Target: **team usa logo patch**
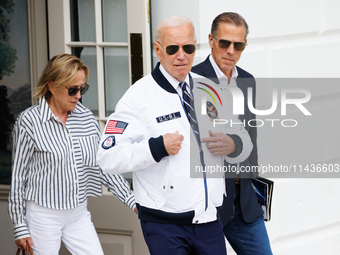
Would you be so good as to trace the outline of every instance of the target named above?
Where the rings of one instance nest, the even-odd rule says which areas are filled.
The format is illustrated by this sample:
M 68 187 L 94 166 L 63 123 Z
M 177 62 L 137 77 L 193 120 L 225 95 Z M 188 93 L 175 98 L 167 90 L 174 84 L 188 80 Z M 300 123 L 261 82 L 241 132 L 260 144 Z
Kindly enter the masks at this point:
M 114 136 L 110 136 L 108 137 L 103 141 L 102 146 L 103 149 L 108 149 L 114 146 L 115 144 L 115 138 Z
M 217 110 L 213 103 L 212 103 L 209 101 L 207 101 L 206 104 L 206 110 L 207 114 L 209 117 L 211 121 L 216 120 L 220 119 L 219 118 Z
M 107 125 L 105 132 L 105 134 L 123 134 L 124 131 L 128 125 L 129 124 L 122 121 L 110 120 L 109 119 L 109 123 Z

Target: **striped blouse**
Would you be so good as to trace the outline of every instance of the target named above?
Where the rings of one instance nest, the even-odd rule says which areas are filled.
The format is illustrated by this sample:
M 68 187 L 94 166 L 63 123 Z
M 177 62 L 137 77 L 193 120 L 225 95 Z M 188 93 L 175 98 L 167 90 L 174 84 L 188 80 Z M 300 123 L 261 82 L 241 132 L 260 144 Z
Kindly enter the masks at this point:
M 30 236 L 25 217 L 25 200 L 31 200 L 44 207 L 61 210 L 77 208 L 90 196 L 96 197 L 101 195 L 101 184 L 106 185 L 117 198 L 132 209 L 136 206 L 134 196 L 126 180 L 119 174 L 104 174 L 97 164 L 96 157 L 100 136 L 100 131 L 97 123 L 91 111 L 78 102 L 77 106 L 68 117 L 66 124 L 62 123 L 51 111 L 45 99 L 41 98 L 38 104 L 29 108 L 20 114 L 14 126 L 13 133 L 12 179 L 8 203 L 8 211 L 13 223 L 15 240 Z

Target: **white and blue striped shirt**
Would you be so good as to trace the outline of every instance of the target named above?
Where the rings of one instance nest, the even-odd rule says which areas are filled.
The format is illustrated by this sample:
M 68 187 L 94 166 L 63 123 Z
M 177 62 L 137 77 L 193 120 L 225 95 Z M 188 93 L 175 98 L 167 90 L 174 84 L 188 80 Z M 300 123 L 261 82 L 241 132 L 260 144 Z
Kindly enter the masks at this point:
M 133 209 L 135 205 L 135 199 L 127 181 L 119 174 L 103 174 L 97 163 L 96 156 L 100 139 L 100 131 L 97 123 L 91 111 L 78 102 L 77 106 L 68 117 L 66 124 L 62 123 L 51 111 L 45 99 L 41 98 L 38 105 L 32 106 L 20 114 L 14 126 L 13 133 L 12 180 L 8 203 L 8 211 L 13 223 L 15 240 L 30 236 L 25 217 L 25 200 L 31 200 L 44 207 L 61 210 L 77 208 L 90 196 L 101 196 L 101 183 L 110 188 L 111 192 L 121 201 Z

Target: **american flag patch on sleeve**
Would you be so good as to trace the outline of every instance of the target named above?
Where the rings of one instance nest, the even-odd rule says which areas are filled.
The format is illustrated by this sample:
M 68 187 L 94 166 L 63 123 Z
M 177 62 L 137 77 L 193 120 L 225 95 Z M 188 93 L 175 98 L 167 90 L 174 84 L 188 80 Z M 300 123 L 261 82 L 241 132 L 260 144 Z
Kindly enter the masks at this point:
M 121 121 L 111 120 L 110 120 L 106 127 L 105 134 L 122 134 L 128 125 L 129 124 Z

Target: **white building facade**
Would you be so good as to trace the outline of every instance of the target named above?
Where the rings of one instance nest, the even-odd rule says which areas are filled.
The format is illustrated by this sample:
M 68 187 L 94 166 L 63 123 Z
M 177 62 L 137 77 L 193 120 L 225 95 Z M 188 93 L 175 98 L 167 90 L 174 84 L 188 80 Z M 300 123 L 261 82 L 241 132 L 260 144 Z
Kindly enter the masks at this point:
M 135 80 L 150 72 L 158 60 L 152 49 L 155 31 L 158 22 L 169 15 L 185 16 L 193 20 L 198 45 L 194 65 L 206 59 L 210 51 L 208 40 L 212 20 L 220 13 L 230 11 L 242 14 L 249 26 L 248 45 L 243 53 L 238 65 L 260 79 L 284 81 L 291 78 L 305 82 L 312 77 L 316 84 L 311 87 L 301 86 L 311 92 L 312 101 L 306 106 L 317 124 L 307 130 L 301 125 L 287 130 L 258 127 L 259 163 L 304 167 L 314 165 L 326 166 L 326 170 L 318 176 L 306 174 L 301 179 L 291 175 L 281 175 L 275 179 L 271 219 L 266 225 L 274 255 L 335 255 L 340 254 L 340 173 L 327 174 L 340 163 L 340 137 L 338 129 L 340 102 L 340 70 L 340 2 L 336 0 L 260 0 L 256 1 L 246 0 L 148 0 L 27 0 L 30 62 L 30 83 L 33 92 L 43 67 L 52 56 L 65 52 L 78 54 L 90 68 L 90 90 L 82 102 L 93 111 L 102 129 L 120 97 Z M 94 223 L 106 254 L 133 255 L 147 255 L 148 251 L 143 239 L 137 216 L 104 189 L 102 197 L 88 200 Z M 11 224 L 6 207 L 9 185 L 0 185 L 0 246 L 4 254 L 14 253 L 16 248 Z M 257 84 L 257 100 L 260 108 L 267 109 L 271 102 L 268 93 L 274 87 L 262 85 L 261 80 Z M 294 108 L 290 118 L 302 118 L 299 109 Z M 270 117 L 277 119 L 288 118 L 282 115 L 278 106 L 277 114 Z M 228 254 L 235 254 L 228 243 Z M 13 0 L 17 7 L 24 1 Z M 68 254 L 63 247 L 60 254 Z M 324 82 L 332 85 L 318 86 Z M 32 104 L 36 103 L 32 96 Z

